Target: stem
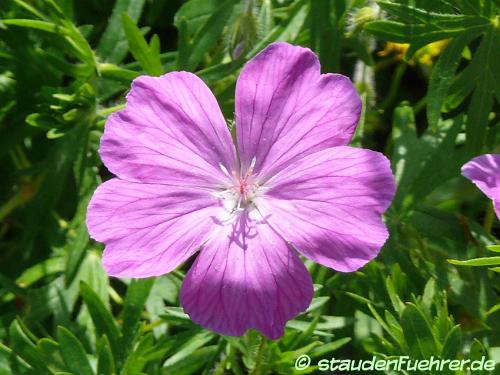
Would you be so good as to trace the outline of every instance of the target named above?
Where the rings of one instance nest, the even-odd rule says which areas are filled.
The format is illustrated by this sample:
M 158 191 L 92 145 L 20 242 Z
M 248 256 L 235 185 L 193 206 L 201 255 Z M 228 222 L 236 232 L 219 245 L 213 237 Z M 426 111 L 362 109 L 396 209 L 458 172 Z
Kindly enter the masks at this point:
M 116 65 L 109 63 L 102 63 L 98 65 L 99 73 L 104 77 L 111 79 L 113 79 L 127 83 L 128 83 L 141 74 L 136 71 L 131 70 L 122 68 Z
M 251 373 L 251 375 L 260 375 L 261 373 L 262 355 L 263 357 L 265 343 L 266 341 L 265 337 L 261 336 L 261 340 L 259 346 L 256 358 L 255 366 Z
M 18 144 L 18 145 L 15 146 L 15 149 L 17 153 L 19 160 L 23 169 L 26 169 L 30 167 L 32 165 L 31 164 L 22 146 Z
M 407 66 L 406 62 L 401 62 L 397 67 L 394 74 L 389 91 L 389 93 L 386 98 L 384 102 L 379 106 L 385 110 L 389 108 L 392 103 L 396 98 L 401 80 L 406 70 Z
M 21 192 L 18 192 L 0 207 L 0 221 L 2 220 L 16 208 L 23 203 L 22 195 Z
M 420 111 L 424 109 L 427 104 L 427 100 L 426 96 L 425 96 L 416 103 L 413 108 L 414 108 L 414 115 L 417 115 Z
M 113 113 L 126 107 L 124 103 L 112 107 L 104 108 L 97 112 L 97 116 L 102 117 L 107 117 L 108 115 Z
M 381 60 L 380 62 L 376 63 L 374 67 L 374 71 L 377 72 L 401 61 L 401 59 L 397 57 L 391 57 L 393 58 Z
M 494 215 L 493 203 L 491 200 L 488 204 L 485 215 L 483 223 L 483 226 L 487 233 L 490 234 L 492 229 L 495 213 Z
M 154 321 L 149 324 L 145 325 L 143 329 L 143 332 L 148 332 L 152 331 L 155 327 L 165 324 L 166 324 L 166 321 L 161 319 L 157 319 L 159 320 Z

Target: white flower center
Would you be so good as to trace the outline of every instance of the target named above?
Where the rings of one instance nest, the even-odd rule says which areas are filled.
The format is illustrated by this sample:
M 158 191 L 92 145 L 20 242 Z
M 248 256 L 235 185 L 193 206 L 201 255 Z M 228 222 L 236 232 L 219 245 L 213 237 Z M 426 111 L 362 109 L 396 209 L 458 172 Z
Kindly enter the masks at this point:
M 226 189 L 215 193 L 216 196 L 222 199 L 227 216 L 223 218 L 224 222 L 232 221 L 238 214 L 246 210 L 251 210 L 255 209 L 259 194 L 262 190 L 260 184 L 255 180 L 255 176 L 253 176 L 253 168 L 255 165 L 255 159 L 254 159 L 249 169 L 244 173 L 238 173 L 233 170 L 230 174 L 223 165 L 219 165 L 221 169 L 228 178 L 229 183 Z

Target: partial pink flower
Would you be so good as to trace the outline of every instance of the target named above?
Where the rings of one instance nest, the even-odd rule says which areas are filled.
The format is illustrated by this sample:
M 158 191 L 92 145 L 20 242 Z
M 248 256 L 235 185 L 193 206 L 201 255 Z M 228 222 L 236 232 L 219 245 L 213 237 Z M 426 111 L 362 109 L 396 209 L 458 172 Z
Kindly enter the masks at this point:
M 463 176 L 464 176 L 473 182 L 486 196 L 492 200 L 497 217 L 500 219 L 500 154 L 486 154 L 474 158 L 463 166 L 461 170 Z
M 173 72 L 157 78 L 142 76 L 134 80 L 125 109 L 109 116 L 101 142 L 100 154 L 104 163 L 117 177 L 100 185 L 88 206 L 87 223 L 91 237 L 106 244 L 102 262 L 108 274 L 118 277 L 150 277 L 170 272 L 195 254 L 199 253 L 182 286 L 180 297 L 181 304 L 194 322 L 225 335 L 241 335 L 251 327 L 273 339 L 281 336 L 286 322 L 308 307 L 313 295 L 312 281 L 298 254 L 341 272 L 355 271 L 377 255 L 389 235 L 381 217 L 394 196 L 395 184 L 388 160 L 381 153 L 346 146 L 351 139 L 360 115 L 361 102 L 350 80 L 340 74 L 320 74 L 320 63 L 311 50 L 283 43 L 273 43 L 243 67 L 236 89 L 236 125 L 237 141 L 235 146 L 216 100 L 203 81 L 191 73 Z

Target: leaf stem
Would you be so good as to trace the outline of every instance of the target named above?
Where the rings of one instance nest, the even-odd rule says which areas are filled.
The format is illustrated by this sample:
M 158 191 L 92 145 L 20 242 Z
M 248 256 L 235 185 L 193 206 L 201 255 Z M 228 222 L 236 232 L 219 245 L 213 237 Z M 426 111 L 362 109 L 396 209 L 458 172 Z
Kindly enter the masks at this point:
M 255 365 L 253 371 L 252 369 L 251 375 L 262 375 L 261 370 L 262 358 L 266 341 L 265 337 L 261 335 L 261 338 L 256 357 Z

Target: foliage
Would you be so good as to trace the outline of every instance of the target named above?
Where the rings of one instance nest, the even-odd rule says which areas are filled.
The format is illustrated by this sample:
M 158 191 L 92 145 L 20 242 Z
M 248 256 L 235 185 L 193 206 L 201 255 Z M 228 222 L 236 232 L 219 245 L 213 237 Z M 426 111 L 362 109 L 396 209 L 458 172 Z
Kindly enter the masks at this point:
M 399 1 L 343 0 L 208 0 L 170 1 L 118 0 L 114 2 L 59 0 L 5 0 L 0 3 L 0 268 L 0 374 L 234 374 L 295 373 L 294 362 L 300 354 L 309 354 L 313 361 L 334 356 L 351 359 L 408 355 L 414 358 L 479 358 L 483 354 L 500 361 L 499 257 L 487 257 L 487 250 L 498 251 L 500 227 L 486 198 L 460 175 L 460 167 L 478 153 L 500 152 L 499 102 L 500 98 L 500 3 L 496 0 Z M 187 267 L 155 279 L 133 280 L 108 279 L 100 262 L 101 245 L 90 240 L 85 227 L 86 206 L 98 183 L 110 177 L 96 153 L 107 115 L 122 108 L 131 80 L 141 74 L 158 75 L 175 70 L 193 71 L 205 80 L 215 94 L 229 122 L 233 117 L 235 81 L 242 65 L 272 41 L 285 41 L 310 47 L 319 55 L 324 72 L 336 71 L 353 77 L 365 106 L 353 144 L 383 151 L 390 157 L 398 185 L 398 194 L 386 217 L 392 236 L 378 258 L 355 274 L 343 274 L 306 262 L 317 288 L 309 310 L 288 323 L 284 338 L 270 342 L 251 331 L 241 338 L 219 336 L 192 323 L 179 307 L 178 292 Z M 405 50 L 405 58 L 390 51 Z M 428 65 L 419 57 L 427 54 Z

